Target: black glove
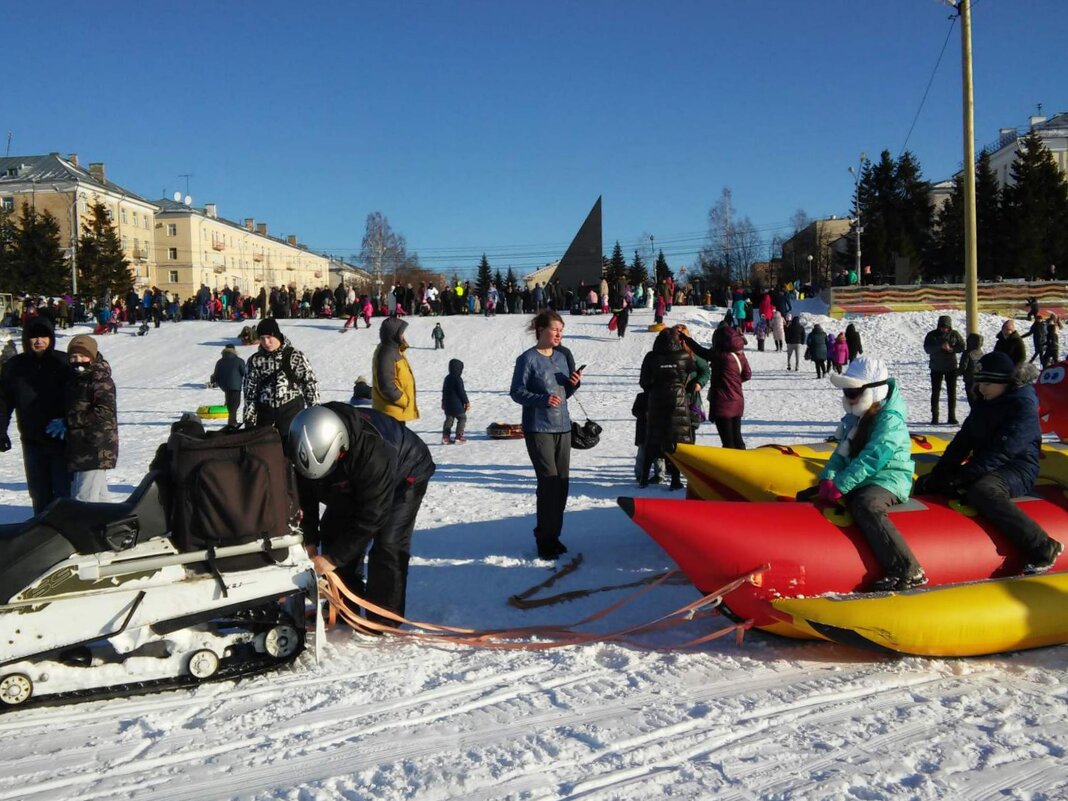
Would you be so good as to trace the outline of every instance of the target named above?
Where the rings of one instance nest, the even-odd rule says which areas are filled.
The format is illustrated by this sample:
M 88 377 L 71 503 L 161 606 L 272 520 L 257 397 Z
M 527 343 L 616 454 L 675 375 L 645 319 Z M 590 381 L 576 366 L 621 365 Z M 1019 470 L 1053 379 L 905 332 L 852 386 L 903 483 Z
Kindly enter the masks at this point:
M 2 433 L 4 434 L 0 434 L 0 452 L 6 452 L 10 450 L 12 446 L 11 439 L 7 433 Z

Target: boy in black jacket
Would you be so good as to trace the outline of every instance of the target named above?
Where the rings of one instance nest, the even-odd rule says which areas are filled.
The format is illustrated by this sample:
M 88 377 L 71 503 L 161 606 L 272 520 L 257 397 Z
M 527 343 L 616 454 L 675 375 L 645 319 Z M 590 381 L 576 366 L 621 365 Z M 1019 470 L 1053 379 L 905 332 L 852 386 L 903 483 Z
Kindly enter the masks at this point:
M 1041 573 L 1053 566 L 1063 550 L 1063 543 L 1053 539 L 1033 520 L 1022 512 L 1010 499 L 1029 494 L 1038 476 L 1041 439 L 1037 398 L 1031 384 L 1035 370 L 1028 365 L 1017 367 L 1008 355 L 996 351 L 981 357 L 975 375 L 976 404 L 930 474 L 916 482 L 916 494 L 933 492 L 964 496 L 967 502 L 1015 544 L 1021 552 L 1024 574 Z
M 443 383 L 442 392 L 442 408 L 445 414 L 442 438 L 442 444 L 452 444 L 450 437 L 454 420 L 456 424 L 456 437 L 455 442 L 464 443 L 465 439 L 466 413 L 470 406 L 462 377 L 463 362 L 457 359 L 452 359 L 449 363 L 449 371 Z

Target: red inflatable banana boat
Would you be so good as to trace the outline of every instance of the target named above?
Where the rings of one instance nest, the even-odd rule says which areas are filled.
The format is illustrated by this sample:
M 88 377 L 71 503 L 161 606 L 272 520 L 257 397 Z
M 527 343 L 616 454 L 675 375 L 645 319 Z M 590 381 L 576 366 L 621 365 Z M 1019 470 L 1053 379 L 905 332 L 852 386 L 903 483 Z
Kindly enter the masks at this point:
M 862 591 L 883 574 L 865 540 L 844 509 L 804 503 L 757 503 L 637 498 L 618 498 L 619 506 L 667 552 L 700 591 L 708 593 L 761 566 L 769 566 L 757 578 L 726 595 L 722 604 L 738 619 L 751 619 L 756 627 L 793 637 L 818 637 L 818 633 L 787 623 L 771 606 L 770 599 Z M 891 512 L 891 518 L 927 573 L 931 586 L 1020 574 L 1025 560 L 1005 536 L 992 529 L 969 508 L 933 495 L 911 500 Z M 1020 508 L 1056 539 L 1068 544 L 1068 499 L 1060 486 L 1038 487 L 1038 495 L 1016 500 Z M 1068 551 L 1059 560 L 1052 570 L 1068 570 Z

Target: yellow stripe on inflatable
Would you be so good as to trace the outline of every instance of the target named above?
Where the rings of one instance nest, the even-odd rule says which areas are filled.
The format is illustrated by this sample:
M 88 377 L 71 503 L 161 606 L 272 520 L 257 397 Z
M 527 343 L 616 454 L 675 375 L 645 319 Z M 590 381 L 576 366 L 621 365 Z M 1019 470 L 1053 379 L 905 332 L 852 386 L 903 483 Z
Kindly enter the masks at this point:
M 836 443 L 811 443 L 794 445 L 772 445 L 744 451 L 708 446 L 678 445 L 671 457 L 688 479 L 687 485 L 692 495 L 703 500 L 771 501 L 794 498 L 799 491 L 814 486 L 820 473 L 836 447 Z M 1039 478 L 1068 486 L 1068 444 L 1058 442 L 1043 443 Z M 949 443 L 945 438 L 930 436 L 913 440 L 912 456 L 916 463 L 916 475 L 924 475 L 930 471 Z
M 772 606 L 789 616 L 797 627 L 812 625 L 827 638 L 848 644 L 868 645 L 905 654 L 944 657 L 984 655 L 1068 643 L 1068 572 L 1019 577 L 937 587 L 902 593 L 775 599 Z

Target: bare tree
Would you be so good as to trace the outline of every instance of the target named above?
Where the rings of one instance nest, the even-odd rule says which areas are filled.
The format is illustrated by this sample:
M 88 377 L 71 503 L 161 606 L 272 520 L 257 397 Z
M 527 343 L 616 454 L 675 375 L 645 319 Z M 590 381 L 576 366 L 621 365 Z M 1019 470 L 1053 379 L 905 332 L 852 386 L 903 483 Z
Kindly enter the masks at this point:
M 719 201 L 708 212 L 709 227 L 707 243 L 698 254 L 697 265 L 704 278 L 720 291 L 730 284 L 748 279 L 751 266 L 759 257 L 763 244 L 758 232 L 748 217 L 736 219 L 733 212 L 731 189 L 724 187 Z
M 790 222 L 793 227 L 793 232 L 795 235 L 806 228 L 811 222 L 811 220 L 807 213 L 802 209 L 798 208 L 790 218 Z
M 388 220 L 380 211 L 375 211 L 367 216 L 365 232 L 361 246 L 360 261 L 373 275 L 376 286 L 380 288 L 388 275 L 391 284 L 396 282 L 398 274 L 411 273 L 420 270 L 417 254 L 407 254 L 405 238 L 392 230 Z

